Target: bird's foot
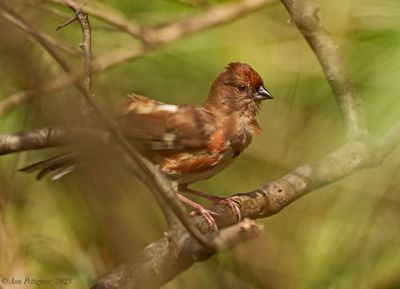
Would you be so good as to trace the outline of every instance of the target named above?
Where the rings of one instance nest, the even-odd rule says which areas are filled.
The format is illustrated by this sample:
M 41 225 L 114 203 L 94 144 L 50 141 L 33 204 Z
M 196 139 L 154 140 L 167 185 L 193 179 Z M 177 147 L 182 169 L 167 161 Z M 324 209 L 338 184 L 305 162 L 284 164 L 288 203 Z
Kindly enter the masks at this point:
M 227 198 L 222 198 L 216 197 L 214 201 L 214 203 L 227 206 L 232 210 L 234 211 L 238 218 L 238 221 L 242 220 L 241 219 L 241 214 L 240 209 L 238 204 L 239 200 L 239 197 L 235 196 Z
M 206 193 L 191 189 L 186 186 L 181 186 L 178 190 L 197 195 L 198 196 L 203 197 L 214 202 L 214 204 L 226 205 L 227 206 L 233 210 L 237 216 L 239 222 L 241 219 L 241 214 L 240 209 L 238 203 L 239 205 L 240 200 L 238 196 L 234 196 L 227 198 L 223 198 L 212 195 Z
M 210 229 L 210 231 L 218 231 L 218 228 L 215 220 L 213 216 L 211 215 L 218 216 L 218 213 L 207 210 L 204 207 L 197 203 L 178 193 L 178 198 L 183 202 L 194 208 L 195 210 L 190 213 L 190 216 L 193 217 L 197 215 L 201 215 L 204 218 L 208 225 Z
M 193 216 L 201 215 L 204 219 L 208 225 L 210 229 L 210 232 L 214 232 L 212 231 L 218 232 L 218 228 L 215 220 L 213 216 L 217 216 L 218 214 L 212 211 L 208 210 L 203 207 L 199 205 L 200 206 L 196 208 L 196 210 L 191 212 L 190 215 L 190 216 L 195 217 Z

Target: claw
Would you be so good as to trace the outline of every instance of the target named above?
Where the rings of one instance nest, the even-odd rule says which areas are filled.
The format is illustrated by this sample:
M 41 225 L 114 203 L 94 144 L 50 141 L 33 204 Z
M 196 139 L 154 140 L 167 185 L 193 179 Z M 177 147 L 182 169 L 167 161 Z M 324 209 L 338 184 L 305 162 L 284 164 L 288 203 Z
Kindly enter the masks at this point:
M 212 201 L 216 204 L 225 205 L 235 212 L 237 216 L 239 222 L 241 219 L 241 214 L 240 209 L 238 205 L 239 201 L 240 201 L 238 196 L 233 196 L 229 198 L 223 198 L 207 194 L 199 191 L 193 190 L 187 187 L 187 186 L 183 186 L 179 188 L 180 190 L 206 198 Z
M 236 214 L 238 218 L 238 221 L 242 220 L 241 219 L 241 213 L 239 207 L 237 203 L 239 198 L 236 196 L 235 196 L 228 198 L 224 199 L 222 198 L 216 201 L 215 203 L 222 205 L 225 205 L 232 209 Z
M 182 201 L 194 208 L 195 210 L 190 213 L 190 216 L 194 217 L 192 216 L 200 215 L 204 218 L 208 225 L 210 229 L 210 232 L 215 231 L 217 232 L 218 230 L 217 224 L 216 224 L 215 220 L 212 215 L 218 216 L 218 213 L 213 212 L 205 209 L 204 207 L 180 194 L 178 194 L 178 198 Z
M 218 232 L 218 228 L 214 218 L 212 215 L 218 215 L 217 213 L 207 210 L 203 208 L 196 208 L 197 210 L 191 212 L 190 215 L 191 216 L 201 215 L 204 218 L 208 225 L 210 229 L 210 232 L 214 232 L 212 231 Z

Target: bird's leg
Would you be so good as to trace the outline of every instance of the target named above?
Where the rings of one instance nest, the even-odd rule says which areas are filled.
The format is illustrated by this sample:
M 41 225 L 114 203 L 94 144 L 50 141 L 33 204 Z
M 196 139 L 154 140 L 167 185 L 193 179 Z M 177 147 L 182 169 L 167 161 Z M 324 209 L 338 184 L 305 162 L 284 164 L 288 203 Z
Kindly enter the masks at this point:
M 205 220 L 209 226 L 210 227 L 210 231 L 218 231 L 218 228 L 214 219 L 212 215 L 218 215 L 217 213 L 207 210 L 204 207 L 197 203 L 182 195 L 178 193 L 178 198 L 183 202 L 194 208 L 197 212 L 196 213 L 200 214 Z
M 239 207 L 237 203 L 237 197 L 234 196 L 229 198 L 223 198 L 195 190 L 189 188 L 185 186 L 179 186 L 179 191 L 190 193 L 210 200 L 217 204 L 224 205 L 228 206 L 229 207 L 235 212 L 237 216 L 239 221 L 241 220 L 241 213 Z

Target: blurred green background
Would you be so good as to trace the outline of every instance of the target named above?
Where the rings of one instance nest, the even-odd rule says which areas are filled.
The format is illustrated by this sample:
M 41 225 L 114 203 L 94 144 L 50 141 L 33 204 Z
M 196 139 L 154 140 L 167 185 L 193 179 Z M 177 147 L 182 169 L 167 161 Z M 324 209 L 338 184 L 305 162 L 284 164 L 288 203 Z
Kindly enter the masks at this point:
M 237 161 L 222 173 L 207 181 L 196 184 L 194 188 L 221 196 L 250 191 L 289 172 L 301 164 L 318 159 L 341 145 L 345 140 L 344 124 L 334 98 L 315 56 L 288 17 L 284 8 L 279 1 L 232 23 L 196 34 L 94 76 L 94 91 L 98 99 L 111 111 L 130 91 L 171 103 L 201 104 L 206 98 L 210 84 L 227 63 L 237 61 L 249 63 L 261 74 L 267 87 L 275 97 L 275 101 L 264 103 L 258 119 L 264 131 Z M 265 225 L 265 233 L 259 238 L 194 266 L 167 284 L 164 288 L 298 288 L 302 289 L 321 288 L 400 288 L 400 149 L 375 168 L 361 171 L 341 181 L 303 197 L 275 216 L 259 221 Z M 34 177 L 16 172 L 19 167 L 54 154 L 55 150 L 42 150 L 0 157 L 0 277 L 29 277 L 39 279 L 72 277 L 72 284 L 64 288 L 87 288 L 98 278 L 162 235 L 166 225 L 161 212 L 146 189 L 116 164 L 111 174 L 105 169 L 89 181 L 77 172 L 56 182 L 48 180 L 36 182 Z M 400 120 L 400 2 L 396 0 L 340 0 L 336 1 L 316 1 L 321 8 L 321 21 L 334 38 L 341 51 L 364 103 L 369 127 L 373 136 L 379 139 L 392 124 Z M 56 64 L 33 40 L 0 19 L 0 101 L 15 92 L 46 83 L 60 73 Z M 0 118 L 0 133 L 7 133 L 66 122 L 73 122 L 66 112 L 79 95 L 72 87 L 25 104 Z M 143 25 L 158 25 L 203 13 L 208 7 L 230 1 L 199 1 L 194 5 L 172 0 L 107 1 L 95 2 Z M 14 1 L 14 8 L 43 31 L 73 45 L 80 43 L 81 33 L 77 23 L 58 32 L 53 29 L 64 20 L 49 13 L 48 8 L 69 18 L 71 11 L 45 1 Z M 137 41 L 92 18 L 94 56 L 128 45 L 137 45 Z M 77 68 L 81 58 L 65 55 Z

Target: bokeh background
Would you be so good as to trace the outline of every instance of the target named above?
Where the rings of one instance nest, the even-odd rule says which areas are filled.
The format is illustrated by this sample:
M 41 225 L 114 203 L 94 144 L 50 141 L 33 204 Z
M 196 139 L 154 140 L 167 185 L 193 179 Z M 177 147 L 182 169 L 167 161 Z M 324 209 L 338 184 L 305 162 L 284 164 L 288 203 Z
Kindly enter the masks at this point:
M 264 103 L 259 117 L 263 132 L 237 161 L 222 173 L 207 181 L 196 184 L 194 188 L 221 196 L 250 191 L 289 172 L 301 164 L 318 159 L 341 145 L 345 140 L 344 124 L 334 98 L 315 56 L 288 17 L 280 1 L 229 24 L 198 33 L 95 76 L 93 88 L 99 102 L 111 113 L 130 91 L 171 103 L 201 104 L 206 98 L 210 84 L 227 63 L 237 61 L 250 63 L 262 76 L 276 100 Z M 335 288 L 400 288 L 400 149 L 392 154 L 378 167 L 361 171 L 341 181 L 303 197 L 273 217 L 258 221 L 265 225 L 265 233 L 259 238 L 193 266 L 164 287 L 169 289 L 178 288 L 297 288 L 302 289 Z M 57 153 L 53 149 L 2 156 L 0 162 L 0 277 L 29 277 L 39 279 L 70 277 L 73 283 L 65 288 L 87 289 L 98 278 L 162 235 L 166 227 L 162 214 L 147 189 L 115 163 L 99 164 L 99 171 L 90 177 L 78 171 L 58 181 L 45 180 L 37 183 L 32 176 L 16 172 L 17 168 Z M 337 42 L 364 103 L 371 133 L 377 140 L 395 122 L 400 120 L 400 2 L 396 0 L 339 0 L 335 1 L 318 1 L 322 23 Z M 40 87 L 60 74 L 58 66 L 31 38 L 0 19 L 0 100 L 21 89 Z M 72 111 L 79 95 L 73 87 L 37 98 L 0 117 L 0 133 L 7 133 L 63 123 L 75 123 Z M 203 13 L 208 7 L 230 1 L 179 1 L 170 0 L 100 1 L 92 2 L 145 25 L 159 25 Z M 38 28 L 72 45 L 77 45 L 81 40 L 80 28 L 76 23 L 58 32 L 53 29 L 72 15 L 69 10 L 45 1 L 13 1 L 13 7 Z M 95 57 L 125 45 L 137 45 L 137 41 L 99 21 L 91 19 L 93 31 L 93 48 Z M 81 58 L 65 55 L 71 64 L 79 67 Z M 26 288 L 20 285 L 4 288 Z

